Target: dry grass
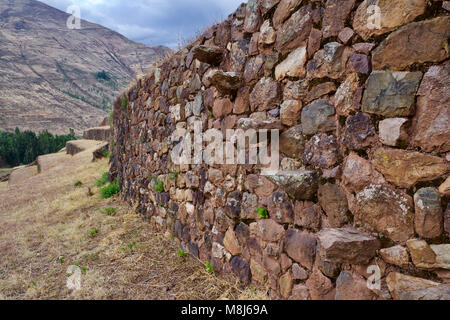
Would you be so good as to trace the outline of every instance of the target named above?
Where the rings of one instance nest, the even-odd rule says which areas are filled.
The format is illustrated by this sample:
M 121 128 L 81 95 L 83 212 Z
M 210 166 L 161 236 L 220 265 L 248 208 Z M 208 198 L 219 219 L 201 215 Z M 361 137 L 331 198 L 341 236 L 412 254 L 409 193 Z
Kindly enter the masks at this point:
M 94 187 L 95 182 L 108 167 L 106 160 L 90 162 L 92 155 L 88 150 L 50 170 L 26 180 L 20 185 L 8 189 L 0 184 L 0 293 L 0 299 L 259 299 L 267 297 L 266 291 L 253 289 L 241 289 L 234 280 L 226 280 L 207 273 L 200 262 L 190 257 L 181 258 L 176 255 L 177 243 L 154 230 L 130 208 L 117 199 L 101 200 Z M 87 271 L 82 276 L 82 289 L 74 292 L 66 287 L 68 267 L 75 264 L 81 266 Z M 103 213 L 104 208 L 117 208 L 117 213 L 111 216 Z M 83 181 L 83 186 L 78 188 L 73 185 L 77 181 Z M 93 197 L 88 195 L 88 186 L 94 193 Z

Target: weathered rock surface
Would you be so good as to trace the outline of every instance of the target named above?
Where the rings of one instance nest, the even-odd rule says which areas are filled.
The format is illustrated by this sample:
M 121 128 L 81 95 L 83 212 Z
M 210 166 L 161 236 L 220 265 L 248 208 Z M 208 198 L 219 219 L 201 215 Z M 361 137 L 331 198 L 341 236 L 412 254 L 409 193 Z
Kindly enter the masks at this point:
M 324 13 L 322 30 L 323 38 L 326 38 L 338 35 L 340 31 L 344 28 L 347 17 L 350 13 L 355 3 L 355 0 L 327 0 L 325 9 Z
M 274 13 L 273 21 L 275 28 L 279 29 L 278 28 L 295 10 L 301 4 L 302 0 L 281 0 Z
M 324 100 L 318 100 L 306 106 L 302 109 L 301 118 L 301 123 L 303 127 L 303 133 L 306 135 L 310 135 L 315 134 L 318 132 L 327 132 L 335 130 L 336 126 L 335 119 L 335 108 Z
M 292 126 L 297 124 L 300 118 L 302 106 L 302 102 L 298 100 L 286 100 L 281 104 L 280 109 L 280 118 L 282 123 L 287 126 Z
M 355 153 L 350 153 L 350 155 L 344 159 L 342 177 L 343 185 L 351 192 L 357 193 L 365 188 L 371 184 L 382 184 L 386 182 L 383 176 L 377 171 L 375 169 L 369 161 L 365 159 L 360 157 Z
M 284 242 L 284 247 L 287 254 L 294 260 L 307 269 L 312 270 L 312 268 L 316 251 L 316 241 L 315 237 L 306 232 L 302 232 L 294 229 L 287 230 Z
M 414 218 L 412 206 L 413 206 L 412 199 L 409 195 L 402 193 L 390 187 L 379 185 L 370 185 L 356 195 L 356 208 L 352 209 L 356 221 L 372 226 L 377 231 L 382 233 L 387 237 L 397 242 L 402 242 L 407 240 L 414 235 Z
M 312 10 L 311 5 L 307 5 L 302 7 L 291 16 L 277 31 L 276 43 L 275 46 L 278 51 L 282 53 L 285 53 L 300 46 L 304 41 L 308 39 L 312 26 Z
M 204 45 L 200 45 L 195 47 L 192 49 L 193 54 L 193 58 L 205 63 L 207 63 L 211 65 L 219 65 L 221 62 L 224 56 L 224 52 L 223 51 L 220 47 L 214 46 L 209 47 Z
M 425 12 L 426 4 L 426 0 L 382 0 L 374 2 L 370 0 L 364 0 L 357 9 L 353 21 L 353 27 L 358 34 L 365 40 L 369 39 L 372 35 L 381 35 L 391 31 L 414 20 L 418 16 Z M 377 12 L 373 6 L 374 5 L 378 6 L 378 10 Z M 378 20 L 376 15 L 379 11 L 380 17 Z
M 298 125 L 291 128 L 280 135 L 280 152 L 292 158 L 296 159 L 302 156 L 305 144 L 305 139 L 304 141 L 302 126 Z
M 338 228 L 346 224 L 349 220 L 347 214 L 348 210 L 348 206 L 347 199 L 345 192 L 337 185 L 328 183 L 320 186 L 318 192 L 318 199 L 320 204 L 327 215 L 330 226 L 334 228 Z
M 355 273 L 351 273 L 346 271 L 342 271 L 336 281 L 336 289 L 335 300 L 373 300 L 376 298 L 376 294 L 368 288 L 367 284 L 367 280 Z
M 342 137 L 342 143 L 347 147 L 352 150 L 360 150 L 364 149 L 373 144 L 377 141 L 377 137 L 375 129 L 372 124 L 370 116 L 366 114 L 362 113 L 358 113 L 355 115 L 347 118 L 344 130 Z
M 325 134 L 319 134 L 312 137 L 306 144 L 305 149 L 303 155 L 303 160 L 304 164 L 309 164 L 319 168 L 326 169 L 333 167 L 339 160 L 338 143 L 334 136 L 329 136 Z
M 290 53 L 285 60 L 276 66 L 275 71 L 275 76 L 276 80 L 281 80 L 286 77 L 304 77 L 306 74 L 306 70 L 305 66 L 306 60 L 306 55 L 307 55 L 305 46 L 298 48 Z
M 430 239 L 438 237 L 443 233 L 443 212 L 441 204 L 441 198 L 439 192 L 436 188 L 421 188 L 414 194 L 415 210 L 415 227 L 416 231 L 421 237 Z
M 287 194 L 283 192 L 276 192 L 271 195 L 268 205 L 268 210 L 272 219 L 281 224 L 290 223 L 294 223 L 294 213 L 292 205 L 289 198 Z
M 448 285 L 442 284 L 428 280 L 409 276 L 394 272 L 392 272 L 387 276 L 386 280 L 390 293 L 395 300 L 450 300 L 450 286 Z
M 380 140 L 384 145 L 393 146 L 393 147 L 398 146 L 407 142 L 409 135 L 408 137 L 407 129 L 408 119 L 404 118 L 389 118 L 379 122 L 379 134 Z
M 317 268 L 314 268 L 313 272 L 310 277 L 306 282 L 306 286 L 310 294 L 311 300 L 334 300 L 335 294 L 335 290 L 333 285 L 330 279 L 323 275 L 321 271 Z
M 397 72 L 373 71 L 369 77 L 367 83 L 367 89 L 364 93 L 362 105 L 362 112 L 371 113 L 387 117 L 406 116 L 413 115 L 414 111 L 413 107 L 414 105 L 415 95 L 422 77 L 422 72 Z
M 308 200 L 314 197 L 317 191 L 318 187 L 318 175 L 316 171 L 298 170 L 299 171 L 286 172 L 282 172 L 275 175 L 271 175 L 267 176 L 267 178 L 284 190 L 288 195 L 297 200 Z
M 374 70 L 381 70 L 385 69 L 398 70 L 402 70 L 415 63 L 438 62 L 445 60 L 450 56 L 450 51 L 448 47 L 448 38 L 450 35 L 450 16 L 447 15 L 429 20 L 414 22 L 404 26 L 391 34 L 372 52 L 372 63 Z
M 382 173 L 387 180 L 402 188 L 408 188 L 420 181 L 431 181 L 444 175 L 449 169 L 448 163 L 444 159 L 426 154 L 416 152 L 397 149 L 383 148 L 379 148 L 374 151 L 372 163 L 377 170 Z
M 412 121 L 412 133 L 411 142 L 413 146 L 419 147 L 426 152 L 446 152 L 450 151 L 450 89 L 450 65 L 432 66 L 424 76 L 418 91 L 417 106 L 416 114 Z
M 285 233 L 284 228 L 273 220 L 271 219 L 262 219 L 257 222 L 257 226 L 258 232 L 261 236 L 264 241 L 266 241 L 273 242 L 278 241 L 283 237 Z
M 380 245 L 377 239 L 351 228 L 343 228 L 341 229 L 322 229 L 317 235 L 319 243 L 319 254 L 324 261 L 358 264 L 364 264 L 374 257 Z
M 271 78 L 262 78 L 255 86 L 253 90 L 250 94 L 250 105 L 252 111 L 263 111 L 271 109 L 277 106 L 281 103 L 281 93 L 280 84 Z
M 226 94 L 235 91 L 240 88 L 241 84 L 241 78 L 238 73 L 230 72 L 225 72 L 221 70 L 211 70 L 205 74 L 203 79 L 203 83 L 208 87 L 212 85 L 218 89 L 222 93 Z
M 407 241 L 407 246 L 411 255 L 412 260 L 415 266 L 419 268 L 426 269 L 450 269 L 450 244 L 430 245 L 424 240 L 411 239 Z
M 409 257 L 407 249 L 405 247 L 398 245 L 399 246 L 395 246 L 388 248 L 382 249 L 380 250 L 380 254 L 384 261 L 385 261 L 390 264 L 396 265 L 400 267 L 407 267 L 409 263 Z
M 359 84 L 358 81 L 359 77 L 358 77 L 357 73 L 351 73 L 345 80 L 337 90 L 333 99 L 335 108 L 338 115 L 347 116 L 354 110 L 354 97 Z
M 316 78 L 321 78 L 328 77 L 332 79 L 338 79 L 344 76 L 347 70 L 346 69 L 347 63 L 351 54 L 353 53 L 353 48 L 345 46 L 336 42 L 329 42 L 324 45 L 324 48 L 316 52 L 313 60 L 308 61 L 307 66 L 307 78 L 311 79 Z

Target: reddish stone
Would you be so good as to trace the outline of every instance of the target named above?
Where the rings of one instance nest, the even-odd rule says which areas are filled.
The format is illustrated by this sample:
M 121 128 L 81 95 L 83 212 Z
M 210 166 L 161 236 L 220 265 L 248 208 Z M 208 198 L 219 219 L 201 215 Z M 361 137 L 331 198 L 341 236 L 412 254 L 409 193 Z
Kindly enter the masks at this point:
M 344 29 L 345 22 L 348 16 L 352 10 L 355 4 L 355 0 L 327 0 L 325 7 L 322 30 L 324 39 L 325 38 L 337 36 L 342 29 Z
M 306 232 L 302 232 L 294 229 L 289 229 L 286 233 L 284 241 L 284 247 L 287 254 L 294 260 L 299 263 L 303 266 L 310 270 L 311 270 L 314 262 L 314 258 L 316 251 L 316 240 L 313 236 Z

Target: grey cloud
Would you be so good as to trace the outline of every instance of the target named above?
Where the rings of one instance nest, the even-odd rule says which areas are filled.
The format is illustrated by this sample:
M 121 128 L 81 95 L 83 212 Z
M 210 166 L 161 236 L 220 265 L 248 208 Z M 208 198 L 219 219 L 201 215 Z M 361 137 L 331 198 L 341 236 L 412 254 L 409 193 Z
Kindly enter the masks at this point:
M 139 0 L 130 1 L 110 0 L 98 0 L 94 1 L 84 0 L 41 0 L 45 3 L 64 11 L 72 4 L 80 6 L 82 18 L 89 21 L 100 24 L 121 33 L 132 40 L 149 45 L 164 45 L 175 48 L 181 39 L 189 39 L 196 35 L 196 31 L 201 30 L 207 26 L 224 19 L 238 7 L 240 3 L 245 2 L 241 0 Z

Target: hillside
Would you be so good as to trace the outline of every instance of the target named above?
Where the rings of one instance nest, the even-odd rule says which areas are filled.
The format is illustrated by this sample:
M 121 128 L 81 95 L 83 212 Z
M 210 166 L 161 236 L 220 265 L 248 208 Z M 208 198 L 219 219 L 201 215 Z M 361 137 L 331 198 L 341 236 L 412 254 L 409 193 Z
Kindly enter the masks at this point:
M 81 30 L 69 30 L 66 25 L 68 14 L 34 0 L 0 0 L 0 130 L 12 131 L 16 127 L 38 131 L 46 129 L 57 134 L 68 133 L 69 128 L 74 128 L 78 135 L 86 128 L 98 125 L 106 115 L 113 99 L 128 82 L 137 74 L 146 72 L 153 62 L 170 50 L 164 47 L 150 47 L 130 41 L 122 35 L 98 25 L 81 20 Z

